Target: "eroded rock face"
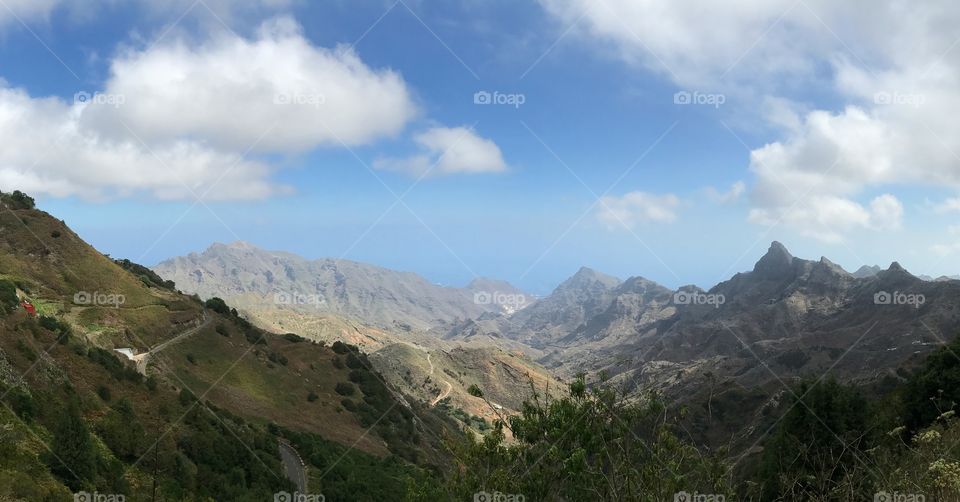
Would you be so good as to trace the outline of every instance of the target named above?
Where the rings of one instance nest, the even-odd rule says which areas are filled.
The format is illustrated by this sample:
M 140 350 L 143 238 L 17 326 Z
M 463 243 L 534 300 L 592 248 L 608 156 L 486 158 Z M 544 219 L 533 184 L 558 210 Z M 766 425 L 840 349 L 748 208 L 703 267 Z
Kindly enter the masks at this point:
M 819 375 L 828 369 L 840 378 L 867 381 L 883 377 L 905 362 L 929 352 L 960 330 L 960 281 L 923 281 L 893 262 L 886 270 L 850 274 L 826 258 L 814 261 L 793 257 L 783 245 L 775 241 L 750 272 L 739 273 L 708 290 L 686 285 L 675 292 L 638 276 L 621 282 L 588 269 L 581 270 L 551 294 L 522 312 L 468 326 L 474 334 L 479 330 L 489 336 L 518 341 L 531 347 L 541 362 L 563 375 L 604 371 L 635 384 L 681 389 L 707 371 L 718 380 L 729 379 L 743 385 L 762 385 L 803 375 Z M 461 335 L 455 327 L 446 335 L 455 340 Z

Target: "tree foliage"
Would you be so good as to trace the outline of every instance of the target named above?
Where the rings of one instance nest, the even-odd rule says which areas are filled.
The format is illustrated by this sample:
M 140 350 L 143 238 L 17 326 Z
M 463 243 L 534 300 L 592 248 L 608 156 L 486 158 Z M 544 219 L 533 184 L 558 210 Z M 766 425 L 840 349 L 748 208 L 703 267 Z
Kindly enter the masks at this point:
M 518 415 L 496 421 L 493 430 L 480 440 L 470 437 L 455 448 L 458 467 L 450 489 L 453 498 L 464 499 L 480 491 L 522 495 L 528 500 L 562 500 L 575 501 L 616 500 L 672 500 L 678 492 L 725 494 L 729 491 L 722 462 L 713 456 L 703 454 L 677 437 L 664 405 L 657 396 L 651 394 L 638 401 L 627 401 L 623 393 L 605 385 L 589 388 L 581 376 L 570 387 L 570 397 L 553 399 L 536 391 Z M 514 441 L 507 441 L 508 433 L 513 436 Z

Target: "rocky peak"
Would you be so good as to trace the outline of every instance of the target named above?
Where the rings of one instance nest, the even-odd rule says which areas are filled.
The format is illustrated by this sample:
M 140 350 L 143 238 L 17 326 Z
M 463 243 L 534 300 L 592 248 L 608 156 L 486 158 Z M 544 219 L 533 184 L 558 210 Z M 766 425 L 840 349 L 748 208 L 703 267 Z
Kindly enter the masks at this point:
M 753 272 L 758 275 L 765 278 L 775 278 L 785 276 L 792 272 L 792 267 L 794 258 L 781 242 L 773 241 L 767 252 L 755 265 Z
M 556 291 L 599 290 L 605 290 L 613 288 L 621 283 L 620 279 L 596 271 L 587 267 L 581 267 L 578 272 L 558 286 Z
M 878 265 L 869 266 L 867 265 L 863 265 L 856 271 L 852 275 L 857 278 L 865 278 L 872 277 L 882 270 Z

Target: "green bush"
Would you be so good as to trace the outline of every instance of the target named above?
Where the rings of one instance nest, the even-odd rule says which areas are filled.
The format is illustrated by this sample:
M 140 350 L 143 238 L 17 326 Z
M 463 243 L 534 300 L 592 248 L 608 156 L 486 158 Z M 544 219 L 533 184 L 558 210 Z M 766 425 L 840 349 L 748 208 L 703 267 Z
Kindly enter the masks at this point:
M 18 190 L 14 190 L 11 194 L 7 194 L 0 192 L 0 200 L 12 209 L 16 210 L 29 209 L 35 209 L 35 202 L 33 198 Z
M 229 307 L 224 300 L 218 297 L 212 297 L 205 302 L 205 307 L 208 309 L 223 315 L 230 315 L 231 311 Z
M 11 281 L 3 279 L 0 282 L 0 307 L 6 313 L 12 312 L 19 304 L 19 299 L 16 290 L 16 285 Z

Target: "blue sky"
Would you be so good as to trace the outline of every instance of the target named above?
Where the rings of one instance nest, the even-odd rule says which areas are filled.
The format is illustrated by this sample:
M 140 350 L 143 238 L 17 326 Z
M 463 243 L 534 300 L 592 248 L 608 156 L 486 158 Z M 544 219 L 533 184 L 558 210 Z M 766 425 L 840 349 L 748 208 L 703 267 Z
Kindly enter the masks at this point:
M 10 143 L 0 158 L 0 190 L 24 189 L 103 252 L 148 264 L 235 239 L 311 257 L 343 257 L 419 273 L 437 283 L 459 285 L 478 275 L 503 278 L 535 293 L 545 293 L 584 264 L 621 277 L 641 275 L 670 286 L 713 284 L 751 266 L 775 238 L 801 257 L 827 256 L 848 268 L 897 260 L 916 274 L 960 274 L 957 187 L 960 183 L 960 143 L 949 120 L 960 109 L 952 33 L 934 21 L 960 16 L 947 2 L 917 7 L 908 23 L 896 4 L 882 5 L 869 17 L 826 2 L 733 2 L 721 8 L 706 2 L 467 1 L 247 2 L 242 9 L 225 0 L 94 2 L 84 9 L 58 0 L 11 2 L 0 13 L 0 129 Z M 477 104 L 474 95 L 484 92 L 523 104 Z

